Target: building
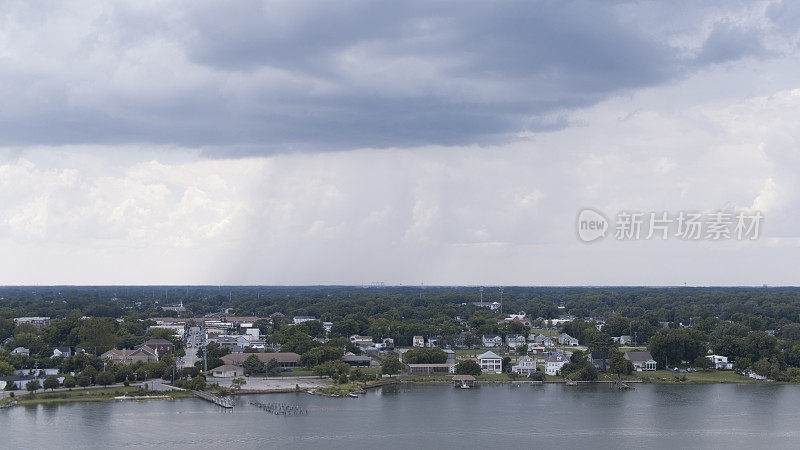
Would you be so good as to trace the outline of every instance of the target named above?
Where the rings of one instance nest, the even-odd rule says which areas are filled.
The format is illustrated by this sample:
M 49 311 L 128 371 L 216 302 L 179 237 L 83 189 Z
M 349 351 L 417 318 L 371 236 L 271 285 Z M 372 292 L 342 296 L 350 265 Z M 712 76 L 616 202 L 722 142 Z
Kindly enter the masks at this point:
M 579 340 L 565 333 L 563 333 L 559 335 L 558 340 L 559 344 L 563 345 L 564 346 L 578 346 L 579 344 Z
M 503 343 L 502 337 L 498 335 L 482 335 L 482 341 L 483 347 L 487 348 L 491 348 L 502 347 Z
M 534 345 L 542 347 L 548 347 L 552 346 L 557 342 L 556 338 L 548 336 L 541 334 L 532 333 L 528 336 L 528 340 L 532 342 Z
M 316 317 L 312 316 L 294 316 L 293 319 L 293 324 L 298 324 L 303 323 L 309 321 L 317 320 Z
M 621 345 L 627 345 L 631 343 L 632 343 L 632 337 L 629 335 L 621 335 L 623 336 L 613 337 L 612 336 L 612 340 L 616 343 L 620 344 Z
M 30 354 L 30 350 L 26 348 L 22 347 L 18 347 L 11 351 L 12 356 L 13 355 L 22 355 L 29 356 Z
M 607 351 L 593 351 L 588 353 L 588 359 L 596 369 L 600 372 L 607 372 L 609 363 Z
M 506 338 L 506 345 L 511 349 L 515 349 L 522 346 L 527 344 L 526 337 L 521 334 L 509 334 Z
M 37 328 L 41 328 L 49 325 L 51 321 L 50 317 L 20 317 L 18 318 L 14 318 L 15 325 L 18 326 L 24 324 L 29 324 Z
M 236 366 L 226 364 L 215 368 L 210 371 L 212 377 L 216 377 L 229 378 L 243 376 L 244 374 L 243 368 Z
M 548 356 L 545 362 L 545 374 L 550 376 L 554 376 L 559 375 L 562 368 L 569 360 L 561 353 Z
M 712 363 L 717 370 L 732 370 L 734 364 L 728 361 L 728 357 L 719 355 L 708 355 L 707 357 Z
M 455 374 L 455 364 L 440 363 L 438 364 L 408 364 L 408 372 L 412 375 L 440 375 Z
M 483 373 L 488 374 L 497 374 L 502 373 L 502 358 L 496 354 L 490 351 L 488 351 L 476 357 Z
M 53 358 L 64 358 L 72 356 L 74 354 L 71 348 L 72 347 L 56 347 L 53 351 Z
M 174 353 L 175 347 L 173 343 L 167 340 L 163 339 L 150 339 L 140 345 L 135 347 L 137 349 L 143 346 L 145 346 L 157 351 L 158 355 L 163 355 L 170 354 Z
M 534 358 L 526 355 L 521 357 L 520 357 L 516 365 L 513 365 L 511 369 L 513 373 L 525 376 L 529 376 L 533 373 L 537 371 L 537 369 Z
M 373 346 L 374 344 L 372 336 L 367 336 L 353 335 L 348 338 L 354 345 L 359 346 L 365 345 L 368 346 Z
M 461 387 L 473 387 L 475 383 L 475 378 L 471 375 L 454 375 L 453 377 L 454 385 Z
M 342 361 L 343 361 L 353 367 L 369 367 L 372 363 L 372 359 L 368 356 L 358 355 L 348 352 L 342 357 Z
M 507 323 L 505 324 L 514 323 L 520 323 L 527 327 L 531 327 L 532 323 L 530 319 L 523 313 L 518 314 L 512 314 L 505 318 L 500 321 L 502 323 Z
M 454 351 L 449 349 L 443 349 L 443 350 L 447 355 L 446 363 L 455 365 L 456 361 L 456 356 Z
M 254 354 L 262 363 L 267 363 L 274 358 L 278 362 L 280 367 L 287 369 L 299 366 L 300 358 L 299 354 L 291 352 L 283 352 L 279 353 L 241 353 L 225 355 L 221 358 L 224 364 L 241 367 L 246 359 Z
M 139 361 L 147 363 L 152 362 L 158 362 L 158 356 L 157 351 L 149 347 L 142 345 L 135 349 L 113 349 L 106 352 L 101 355 L 101 358 L 108 359 L 117 364 L 123 364 L 128 365 Z
M 630 360 L 633 366 L 636 371 L 652 371 L 656 370 L 657 364 L 648 351 L 630 351 L 625 353 L 624 357 L 629 360 Z
M 421 347 L 419 348 L 425 347 L 425 343 L 424 338 L 423 336 L 414 336 L 413 339 L 413 347 Z

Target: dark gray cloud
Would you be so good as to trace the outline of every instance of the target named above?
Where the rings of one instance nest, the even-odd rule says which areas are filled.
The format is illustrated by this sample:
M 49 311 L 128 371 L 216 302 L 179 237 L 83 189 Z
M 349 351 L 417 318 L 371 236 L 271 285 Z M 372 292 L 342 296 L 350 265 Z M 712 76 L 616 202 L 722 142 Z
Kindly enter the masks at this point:
M 2 25 L 36 26 L 31 30 L 54 38 L 71 27 L 87 27 L 71 46 L 54 39 L 33 40 L 28 52 L 54 56 L 54 67 L 36 63 L 21 70 L 0 69 L 0 81 L 6 81 L 6 89 L 0 91 L 14 107 L 0 113 L 0 145 L 101 143 L 105 144 L 150 143 L 205 147 L 208 154 L 219 155 L 432 145 L 500 144 L 515 139 L 520 133 L 549 131 L 570 125 L 565 112 L 593 104 L 621 92 L 664 83 L 703 66 L 766 53 L 758 29 L 720 22 L 706 39 L 696 58 L 634 19 L 642 6 L 625 2 L 430 2 L 248 2 L 214 3 L 189 2 L 153 9 L 125 3 L 90 14 L 61 14 L 73 20 L 54 32 L 27 7 L 6 15 Z

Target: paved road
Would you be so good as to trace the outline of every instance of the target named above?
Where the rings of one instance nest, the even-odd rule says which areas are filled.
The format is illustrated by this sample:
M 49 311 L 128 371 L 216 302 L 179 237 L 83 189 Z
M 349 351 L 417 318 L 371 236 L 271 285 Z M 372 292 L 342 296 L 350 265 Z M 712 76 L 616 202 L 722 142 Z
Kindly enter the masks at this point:
M 189 367 L 193 367 L 198 359 L 196 355 L 198 349 L 202 347 L 203 342 L 202 341 L 203 338 L 200 327 L 191 327 L 188 332 L 186 347 L 186 355 L 180 359 L 178 366 L 182 368 Z

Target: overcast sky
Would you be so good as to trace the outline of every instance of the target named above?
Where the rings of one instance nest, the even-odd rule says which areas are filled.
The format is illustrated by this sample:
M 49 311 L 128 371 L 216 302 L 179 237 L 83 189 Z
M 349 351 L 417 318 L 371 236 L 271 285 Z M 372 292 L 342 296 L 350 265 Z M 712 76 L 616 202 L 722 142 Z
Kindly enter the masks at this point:
M 390 284 L 645 285 L 799 285 L 800 245 L 800 2 L 787 1 L 551 2 L 405 2 L 192 1 L 46 2 L 0 1 L 0 284 L 359 284 L 380 281 Z M 615 240 L 613 228 L 607 237 L 587 245 L 576 237 L 576 215 L 589 206 L 613 219 L 619 211 L 760 211 L 764 217 L 759 240 Z

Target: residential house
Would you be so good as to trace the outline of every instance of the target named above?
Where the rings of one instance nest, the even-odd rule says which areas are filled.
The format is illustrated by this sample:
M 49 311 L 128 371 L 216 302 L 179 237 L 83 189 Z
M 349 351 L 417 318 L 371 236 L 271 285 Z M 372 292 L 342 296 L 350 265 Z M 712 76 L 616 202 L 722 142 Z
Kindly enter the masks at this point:
M 554 376 L 559 375 L 562 368 L 568 361 L 565 355 L 560 353 L 556 353 L 551 355 L 546 358 L 545 363 L 545 374 L 550 376 Z
M 558 340 L 559 344 L 563 345 L 564 346 L 578 346 L 579 344 L 579 340 L 565 333 L 563 333 L 559 335 Z
M 30 354 L 30 350 L 26 348 L 22 347 L 18 347 L 11 351 L 12 356 L 13 355 L 22 355 L 29 356 Z
M 733 370 L 733 363 L 728 361 L 728 357 L 719 355 L 709 355 L 705 356 L 714 364 L 716 370 Z
M 323 322 L 323 327 L 326 333 L 330 333 L 333 323 L 331 322 Z
M 175 347 L 174 343 L 164 339 L 149 339 L 142 344 L 134 348 L 146 346 L 157 351 L 159 355 L 163 355 L 170 354 L 174 353 Z
M 303 323 L 309 321 L 317 320 L 316 317 L 312 316 L 294 316 L 293 319 L 293 324 L 298 324 Z
M 440 375 L 455 374 L 455 364 L 440 363 L 438 364 L 408 364 L 408 372 L 412 375 Z
M 600 372 L 607 372 L 609 363 L 608 358 L 608 351 L 593 351 L 588 353 L 588 359 L 596 369 Z
M 140 346 L 135 349 L 113 349 L 106 352 L 101 355 L 101 358 L 108 359 L 117 364 L 123 364 L 128 365 L 140 361 L 147 363 L 152 362 L 158 362 L 158 354 L 156 350 L 146 346 Z
M 629 335 L 621 335 L 623 336 L 612 337 L 613 342 L 617 343 L 624 346 L 624 345 L 628 345 L 632 343 L 632 337 Z
M 501 336 L 497 335 L 483 335 L 482 338 L 483 347 L 487 348 L 491 348 L 500 347 L 503 345 L 503 340 Z
M 516 365 L 513 365 L 511 369 L 513 373 L 525 376 L 529 376 L 533 373 L 537 371 L 537 369 L 534 358 L 526 355 L 521 357 L 520 357 Z
M 518 314 L 512 314 L 505 318 L 500 321 L 502 323 L 520 323 L 527 327 L 531 327 L 532 323 L 530 319 L 523 313 Z
M 483 374 L 497 374 L 502 373 L 502 358 L 496 354 L 490 351 L 488 351 L 476 357 L 477 359 Z
M 74 354 L 71 347 L 56 347 L 53 351 L 53 358 L 64 358 L 72 356 Z
M 262 363 L 267 363 L 274 358 L 282 369 L 287 369 L 299 366 L 300 358 L 299 354 L 292 352 L 280 352 L 278 353 L 241 353 L 225 355 L 221 358 L 224 364 L 241 367 L 246 359 L 254 354 Z
M 648 351 L 630 351 L 625 353 L 624 357 L 629 360 L 630 360 L 633 366 L 636 371 L 652 371 L 656 370 L 657 364 Z
M 426 347 L 432 348 L 434 347 L 438 347 L 439 345 L 440 337 L 438 336 L 429 336 L 428 341 L 427 339 Z
M 509 334 L 506 338 L 506 345 L 511 349 L 515 349 L 527 343 L 525 335 L 519 334 Z
M 29 324 L 37 328 L 41 328 L 49 325 L 51 321 L 50 317 L 19 317 L 13 319 L 16 326 L 24 324 Z
M 225 364 L 215 368 L 210 371 L 212 377 L 220 377 L 227 378 L 238 377 L 244 375 L 244 371 L 242 367 L 237 366 L 233 365 Z
M 425 341 L 423 336 L 413 336 L 413 347 L 421 347 L 419 348 L 425 347 Z
M 552 337 L 541 334 L 531 333 L 528 337 L 529 341 L 530 341 L 537 346 L 544 347 L 548 347 L 552 346 L 556 343 L 556 339 Z

